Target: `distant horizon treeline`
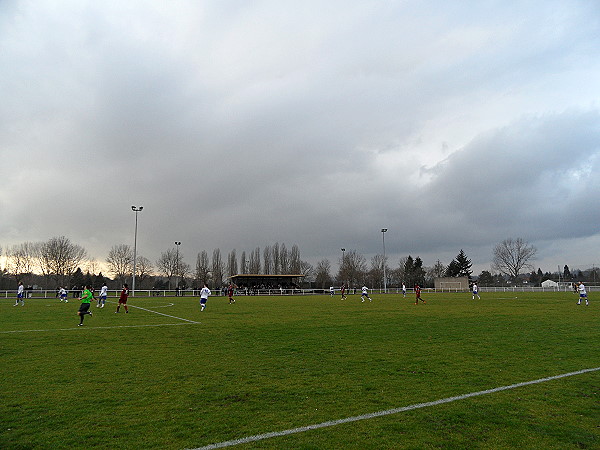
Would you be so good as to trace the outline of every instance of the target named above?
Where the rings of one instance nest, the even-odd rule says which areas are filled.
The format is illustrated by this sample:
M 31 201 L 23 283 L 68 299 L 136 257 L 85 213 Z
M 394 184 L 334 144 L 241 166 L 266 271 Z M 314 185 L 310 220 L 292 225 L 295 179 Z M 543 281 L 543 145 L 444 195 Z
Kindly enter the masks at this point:
M 252 274 L 271 275 L 282 274 L 302 275 L 303 285 L 322 289 L 343 284 L 353 288 L 365 284 L 372 288 L 384 288 L 384 282 L 387 287 L 399 287 L 403 283 L 410 287 L 415 285 L 432 286 L 434 278 L 465 276 L 472 278 L 472 263 L 463 250 L 447 265 L 438 260 L 430 267 L 426 267 L 420 257 L 405 256 L 400 258 L 393 268 L 388 263 L 388 258 L 379 254 L 372 257 L 368 263 L 366 257 L 355 250 L 344 250 L 338 261 L 339 270 L 333 275 L 331 262 L 324 257 L 314 267 L 302 259 L 297 243 L 288 248 L 285 243 L 277 243 L 238 254 L 234 248 L 225 257 L 218 248 L 211 251 L 203 250 L 197 254 L 193 266 L 186 261 L 178 245 L 163 251 L 155 263 L 142 255 L 137 255 L 129 244 L 112 245 L 105 261 L 101 263 L 88 257 L 87 250 L 61 235 L 44 242 L 27 242 L 0 249 L 5 265 L 0 270 L 0 289 L 12 289 L 20 279 L 27 285 L 36 285 L 47 289 L 79 287 L 86 284 L 97 287 L 106 282 L 110 289 L 119 289 L 123 283 L 132 284 L 134 268 L 136 289 L 179 289 L 198 288 L 205 282 L 212 288 L 219 288 L 226 284 L 228 277 L 240 274 Z M 488 286 L 522 282 L 537 286 L 546 279 L 556 279 L 555 274 L 539 270 L 519 273 L 527 265 L 523 264 L 519 267 L 509 267 L 497 274 L 485 270 L 477 277 L 480 286 Z M 558 276 L 565 280 L 586 278 L 600 281 L 600 270 L 595 268 L 571 273 L 567 265 Z M 500 250 L 507 252 L 515 251 L 509 244 L 517 243 L 534 255 L 535 249 L 518 239 L 504 241 L 496 246 L 494 256 Z M 495 260 L 498 268 L 502 268 L 500 262 Z M 99 267 L 105 268 L 105 275 Z

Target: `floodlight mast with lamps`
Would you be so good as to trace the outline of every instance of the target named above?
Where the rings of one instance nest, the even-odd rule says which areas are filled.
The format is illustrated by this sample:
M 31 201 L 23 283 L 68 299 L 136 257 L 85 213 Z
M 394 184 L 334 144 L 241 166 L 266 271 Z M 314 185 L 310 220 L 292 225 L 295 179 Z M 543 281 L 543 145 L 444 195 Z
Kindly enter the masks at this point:
M 143 211 L 143 206 L 131 206 L 132 209 L 135 213 L 135 222 L 134 245 L 134 252 L 133 265 L 132 284 L 132 288 L 131 290 L 132 296 L 135 296 L 136 267 L 137 257 L 137 239 L 138 217 L 138 212 Z
M 178 278 L 176 288 L 178 288 L 180 284 L 179 273 L 179 268 L 180 270 L 179 263 L 179 247 L 181 244 L 181 242 L 179 241 L 175 241 L 176 249 L 176 269 L 177 273 L 176 274 Z
M 386 262 L 385 241 L 385 233 L 389 230 L 386 228 L 382 228 L 381 230 L 382 234 L 383 246 L 383 273 L 384 289 L 384 293 L 387 293 L 387 289 L 386 270 Z
M 345 284 L 345 282 L 343 279 L 343 272 L 345 269 L 345 253 L 346 249 L 345 248 L 341 248 L 342 254 L 342 264 L 341 268 L 340 273 L 342 276 L 342 283 Z

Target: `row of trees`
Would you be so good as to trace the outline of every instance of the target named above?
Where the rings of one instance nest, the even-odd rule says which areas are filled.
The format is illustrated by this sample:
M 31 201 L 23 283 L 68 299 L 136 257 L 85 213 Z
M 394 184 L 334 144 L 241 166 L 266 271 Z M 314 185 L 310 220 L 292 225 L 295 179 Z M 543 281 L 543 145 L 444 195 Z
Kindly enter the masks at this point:
M 461 248 L 459 255 L 446 266 L 438 260 L 432 267 L 425 267 L 422 260 L 419 256 L 414 258 L 410 255 L 400 258 L 396 267 L 390 267 L 387 263 L 387 258 L 382 255 L 376 255 L 372 257 L 369 264 L 364 256 L 353 250 L 346 252 L 339 260 L 339 270 L 335 276 L 331 276 L 331 263 L 326 259 L 319 261 L 314 270 L 314 280 L 316 287 L 324 288 L 331 285 L 345 283 L 349 286 L 357 286 L 364 283 L 374 288 L 384 288 L 384 272 L 386 279 L 385 286 L 400 286 L 403 282 L 408 286 L 413 286 L 418 283 L 422 286 L 432 285 L 434 278 L 445 276 L 463 276 L 472 277 L 472 263 Z
M 315 267 L 301 259 L 298 245 L 293 245 L 289 250 L 285 244 L 276 243 L 262 248 L 258 247 L 248 253 L 244 251 L 238 256 L 235 248 L 224 257 L 219 249 L 215 249 L 209 254 L 205 249 L 197 254 L 194 268 L 185 261 L 184 255 L 178 247 L 165 250 L 154 263 L 144 256 L 138 255 L 135 262 L 136 284 L 138 288 L 195 288 L 206 282 L 213 287 L 221 287 L 228 277 L 241 273 L 264 274 L 292 274 L 303 275 L 314 287 L 323 288 L 344 283 L 354 287 L 365 283 L 374 288 L 382 288 L 385 273 L 387 286 L 414 285 L 431 285 L 436 277 L 472 276 L 472 263 L 463 250 L 447 265 L 437 260 L 433 266 L 427 268 L 420 257 L 405 256 L 399 259 L 397 266 L 391 268 L 383 255 L 374 255 L 368 263 L 363 255 L 353 250 L 344 253 L 338 262 L 338 272 L 333 275 L 331 262 L 324 258 Z M 74 283 L 72 279 L 78 271 L 82 274 L 75 277 L 78 282 L 84 275 L 81 266 L 85 268 L 91 280 L 106 279 L 98 271 L 99 263 L 88 258 L 84 248 L 61 236 L 39 243 L 28 242 L 8 248 L 5 253 L 6 266 L 0 275 L 11 275 L 14 279 L 32 277 L 38 273 L 45 281 L 46 287 L 67 286 Z M 530 261 L 535 255 L 536 249 L 520 239 L 507 239 L 494 247 L 493 267 L 502 274 L 517 279 L 524 269 L 530 267 Z M 132 278 L 134 263 L 133 249 L 129 245 L 121 244 L 112 247 L 104 264 L 107 272 L 119 286 Z M 485 282 L 489 272 L 483 271 L 482 274 Z
M 314 268 L 308 263 L 301 260 L 299 246 L 293 245 L 289 250 L 285 244 L 274 243 L 261 249 L 258 247 L 248 253 L 242 251 L 238 258 L 236 250 L 232 250 L 226 257 L 222 256 L 220 249 L 214 249 L 210 255 L 205 249 L 196 255 L 195 268 L 186 262 L 183 254 L 177 247 L 165 250 L 154 263 L 144 256 L 136 255 L 134 266 L 134 253 L 132 247 L 126 244 L 115 245 L 110 249 L 104 265 L 116 284 L 120 285 L 131 279 L 135 266 L 136 280 L 136 287 L 141 288 L 157 287 L 162 289 L 198 287 L 205 282 L 214 287 L 219 287 L 225 282 L 227 277 L 241 273 L 266 274 L 296 274 L 310 277 Z M 68 286 L 76 283 L 72 280 L 78 270 L 82 273 L 80 266 L 85 266 L 88 276 L 94 277 L 100 264 L 96 261 L 88 258 L 86 250 L 63 236 L 54 238 L 46 242 L 36 243 L 27 242 L 7 248 L 5 253 L 6 267 L 0 272 L 0 278 L 14 277 L 14 280 L 32 278 L 40 274 L 45 281 L 46 286 Z
M 6 251 L 6 266 L 3 270 L 2 275 L 11 274 L 17 279 L 37 272 L 46 278 L 52 278 L 57 285 L 66 285 L 74 273 L 87 259 L 87 254 L 84 248 L 71 242 L 68 238 L 62 236 L 52 238 L 45 242 L 34 243 L 28 242 L 13 246 Z

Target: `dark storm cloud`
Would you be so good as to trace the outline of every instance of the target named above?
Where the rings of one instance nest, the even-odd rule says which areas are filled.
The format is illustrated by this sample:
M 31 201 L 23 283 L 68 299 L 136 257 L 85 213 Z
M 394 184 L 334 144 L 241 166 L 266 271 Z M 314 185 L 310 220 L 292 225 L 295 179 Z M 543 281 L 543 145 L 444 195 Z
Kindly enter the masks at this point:
M 600 186 L 594 174 L 598 170 L 600 121 L 597 111 L 587 112 L 572 111 L 563 114 L 525 118 L 511 125 L 480 137 L 429 171 L 433 178 L 427 190 L 428 208 L 439 211 L 439 218 L 445 220 L 437 226 L 444 231 L 439 237 L 440 243 L 454 241 L 456 247 L 472 248 L 475 254 L 482 245 L 483 258 L 493 244 L 511 236 L 519 236 L 537 244 L 542 256 L 550 246 L 576 260 L 572 242 L 571 249 L 559 250 L 556 243 L 564 240 L 595 237 L 599 213 L 593 206 L 594 200 L 600 193 Z M 579 264 L 591 263 L 591 257 L 587 254 Z M 434 235 L 428 227 L 425 235 Z
M 429 200 L 426 207 L 442 212 L 460 211 L 459 227 L 473 230 L 478 242 L 495 235 L 496 239 L 515 234 L 531 239 L 576 237 L 588 236 L 596 233 L 594 224 L 599 218 L 600 213 L 589 207 L 600 192 L 600 184 L 594 174 L 600 167 L 600 116 L 597 111 L 589 112 L 572 111 L 561 114 L 525 118 L 501 129 L 486 133 L 427 172 L 432 178 L 425 195 Z

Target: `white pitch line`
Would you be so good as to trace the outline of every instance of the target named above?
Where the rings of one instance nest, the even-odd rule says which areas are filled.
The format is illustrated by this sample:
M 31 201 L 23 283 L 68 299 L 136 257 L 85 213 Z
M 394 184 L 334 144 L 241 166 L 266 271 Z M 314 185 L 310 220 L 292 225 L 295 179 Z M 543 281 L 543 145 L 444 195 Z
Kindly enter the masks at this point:
M 186 322 L 181 324 L 162 324 L 140 325 L 129 325 L 115 326 L 93 327 L 86 327 L 86 329 L 104 329 L 125 328 L 148 327 L 170 326 L 177 325 L 200 324 L 200 322 L 195 321 L 166 314 L 154 311 L 144 308 L 130 304 L 129 307 L 136 308 L 149 312 L 171 318 L 179 320 Z M 22 330 L 1 331 L 0 334 L 16 333 L 35 332 L 65 331 L 67 331 L 75 329 L 79 329 L 79 327 L 73 327 L 75 328 L 51 329 L 44 329 Z M 109 301 L 109 303 L 117 303 L 115 302 Z
M 106 329 L 127 328 L 150 327 L 177 326 L 197 324 L 201 322 L 187 322 L 185 323 L 161 324 L 129 325 L 107 326 L 94 327 L 92 326 L 85 326 L 84 329 Z M 22 330 L 0 331 L 0 334 L 18 333 L 35 332 L 67 331 L 77 330 L 81 330 L 82 328 L 75 326 L 71 328 L 53 329 L 38 329 Z
M 192 323 L 197 324 L 201 322 L 199 322 L 190 320 L 162 313 L 154 311 L 141 307 L 129 304 L 128 306 L 134 308 L 140 309 L 145 311 L 164 316 Z
M 275 432 L 271 432 L 213 444 L 197 448 L 191 450 L 209 450 L 221 448 L 289 435 L 332 426 L 380 417 L 418 409 L 452 402 L 512 389 L 582 374 L 592 372 L 599 371 L 600 367 L 596 367 L 539 379 L 495 388 L 461 395 L 446 398 L 430 402 L 415 404 L 409 406 L 397 408 L 341 419 Z
M 167 303 L 169 304 L 158 306 L 154 306 L 154 308 L 164 308 L 171 307 L 175 305 L 174 303 Z
M 151 310 L 138 306 L 130 304 L 126 306 L 139 309 L 156 314 L 172 318 L 195 324 L 199 324 L 200 322 L 190 320 L 158 312 Z M 118 303 L 113 301 L 109 301 L 109 303 Z

